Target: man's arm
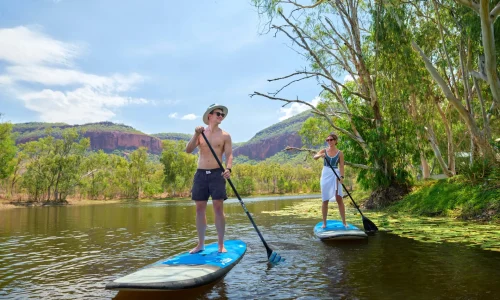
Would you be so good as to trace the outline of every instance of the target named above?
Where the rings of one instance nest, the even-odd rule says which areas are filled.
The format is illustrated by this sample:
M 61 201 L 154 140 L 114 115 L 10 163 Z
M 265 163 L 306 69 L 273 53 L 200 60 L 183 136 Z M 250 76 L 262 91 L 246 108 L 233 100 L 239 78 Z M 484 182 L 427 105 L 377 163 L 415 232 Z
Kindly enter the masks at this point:
M 186 147 L 185 151 L 188 153 L 192 153 L 197 146 L 199 146 L 199 139 L 200 135 L 204 130 L 205 129 L 201 126 L 199 126 L 195 128 L 195 132 L 193 136 L 186 146 Z
M 224 146 L 224 152 L 226 160 L 226 168 L 227 168 L 231 169 L 232 167 L 233 158 L 232 147 L 232 141 L 230 136 L 228 133 Z

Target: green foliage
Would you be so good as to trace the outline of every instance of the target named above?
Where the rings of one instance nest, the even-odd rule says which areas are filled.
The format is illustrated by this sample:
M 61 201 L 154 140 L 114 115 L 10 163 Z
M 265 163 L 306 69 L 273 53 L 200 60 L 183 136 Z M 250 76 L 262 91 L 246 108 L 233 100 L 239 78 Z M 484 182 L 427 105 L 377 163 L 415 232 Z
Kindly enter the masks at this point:
M 162 140 L 182 141 L 189 141 L 192 137 L 193 136 L 189 134 L 175 133 L 159 133 L 155 134 L 152 134 L 150 135 L 158 138 Z
M 163 140 L 163 150 L 160 161 L 163 165 L 164 177 L 164 186 L 171 191 L 174 196 L 180 191 L 185 191 L 192 181 L 191 179 L 197 167 L 197 155 L 189 154 L 185 152 L 186 143 L 183 141 L 178 141 L 176 142 L 168 140 Z
M 83 156 L 90 143 L 88 139 L 81 138 L 79 132 L 73 129 L 68 129 L 62 132 L 62 139 L 53 139 L 49 128 L 44 138 L 21 145 L 21 149 L 26 157 L 25 172 L 23 176 L 22 186 L 26 189 L 31 198 L 35 201 L 46 200 L 63 201 L 78 182 L 78 173 Z
M 233 164 L 237 165 L 242 164 L 249 164 L 254 165 L 258 163 L 259 162 L 251 159 L 247 156 L 243 155 L 240 155 L 233 158 Z
M 101 195 L 105 195 L 107 190 L 110 186 L 110 182 L 112 181 L 112 177 L 114 165 L 111 164 L 112 161 L 107 154 L 101 150 L 97 152 L 92 152 L 87 156 L 84 157 L 81 165 L 81 169 L 80 192 L 85 195 L 90 199 L 98 199 Z
M 476 158 L 471 164 L 465 161 L 463 161 L 457 165 L 457 173 L 463 175 L 469 182 L 473 184 L 481 182 L 491 176 L 496 178 L 496 174 L 500 173 L 500 167 L 496 163 L 491 161 L 487 159 L 480 158 Z
M 7 178 L 13 171 L 14 167 L 13 163 L 13 159 L 15 155 L 17 150 L 13 139 L 11 133 L 12 129 L 12 125 L 9 123 L 0 123 L 0 179 Z
M 457 215 L 463 218 L 476 218 L 481 214 L 489 209 L 496 211 L 497 214 L 500 210 L 500 184 L 492 188 L 485 188 L 486 181 L 483 184 L 471 183 L 465 177 L 457 176 L 447 180 L 445 179 L 437 181 L 426 181 L 421 185 L 416 187 L 416 190 L 405 197 L 399 202 L 388 208 L 389 212 L 399 212 L 427 216 L 452 215 Z

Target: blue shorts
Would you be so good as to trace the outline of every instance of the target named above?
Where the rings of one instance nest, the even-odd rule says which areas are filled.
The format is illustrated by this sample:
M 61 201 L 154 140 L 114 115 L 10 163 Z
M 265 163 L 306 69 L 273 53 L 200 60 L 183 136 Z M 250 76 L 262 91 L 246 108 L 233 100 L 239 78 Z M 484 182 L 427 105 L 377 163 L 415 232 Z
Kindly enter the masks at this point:
M 226 180 L 222 175 L 223 171 L 220 167 L 216 169 L 197 169 L 194 177 L 192 191 L 191 189 L 192 196 L 192 200 L 199 201 L 208 201 L 210 196 L 213 200 L 227 200 L 226 187 Z

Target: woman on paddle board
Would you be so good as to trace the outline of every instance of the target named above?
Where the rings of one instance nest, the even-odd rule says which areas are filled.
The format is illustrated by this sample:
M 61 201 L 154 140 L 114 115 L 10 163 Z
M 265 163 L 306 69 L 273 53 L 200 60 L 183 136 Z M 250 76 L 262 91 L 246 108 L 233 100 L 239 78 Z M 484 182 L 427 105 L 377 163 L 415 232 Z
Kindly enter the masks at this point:
M 344 160 L 343 153 L 337 148 L 338 136 L 334 133 L 330 133 L 326 139 L 328 146 L 328 148 L 320 150 L 313 158 L 316 160 L 320 158 L 324 159 L 323 164 L 324 164 L 320 181 L 322 197 L 322 210 L 323 224 L 322 228 L 326 228 L 329 201 L 337 201 L 340 215 L 343 223 L 346 228 L 348 226 L 345 219 L 345 207 L 343 201 L 343 196 L 342 185 L 344 178 Z M 337 175 L 337 177 L 330 166 L 332 166 Z M 340 177 L 340 181 L 336 178 Z

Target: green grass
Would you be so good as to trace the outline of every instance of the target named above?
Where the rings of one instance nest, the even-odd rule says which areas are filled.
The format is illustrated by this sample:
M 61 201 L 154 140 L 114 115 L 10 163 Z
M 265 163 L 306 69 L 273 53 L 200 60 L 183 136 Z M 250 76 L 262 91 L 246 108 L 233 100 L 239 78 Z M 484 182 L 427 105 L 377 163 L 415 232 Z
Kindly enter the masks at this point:
M 413 192 L 408 195 L 398 202 L 386 209 L 389 212 L 398 212 L 424 216 L 454 216 L 466 219 L 481 219 L 480 215 L 491 214 L 497 215 L 500 210 L 500 188 L 492 186 L 485 185 L 485 183 L 471 184 L 459 176 L 454 177 L 456 178 L 437 180 L 429 180 L 415 187 Z

